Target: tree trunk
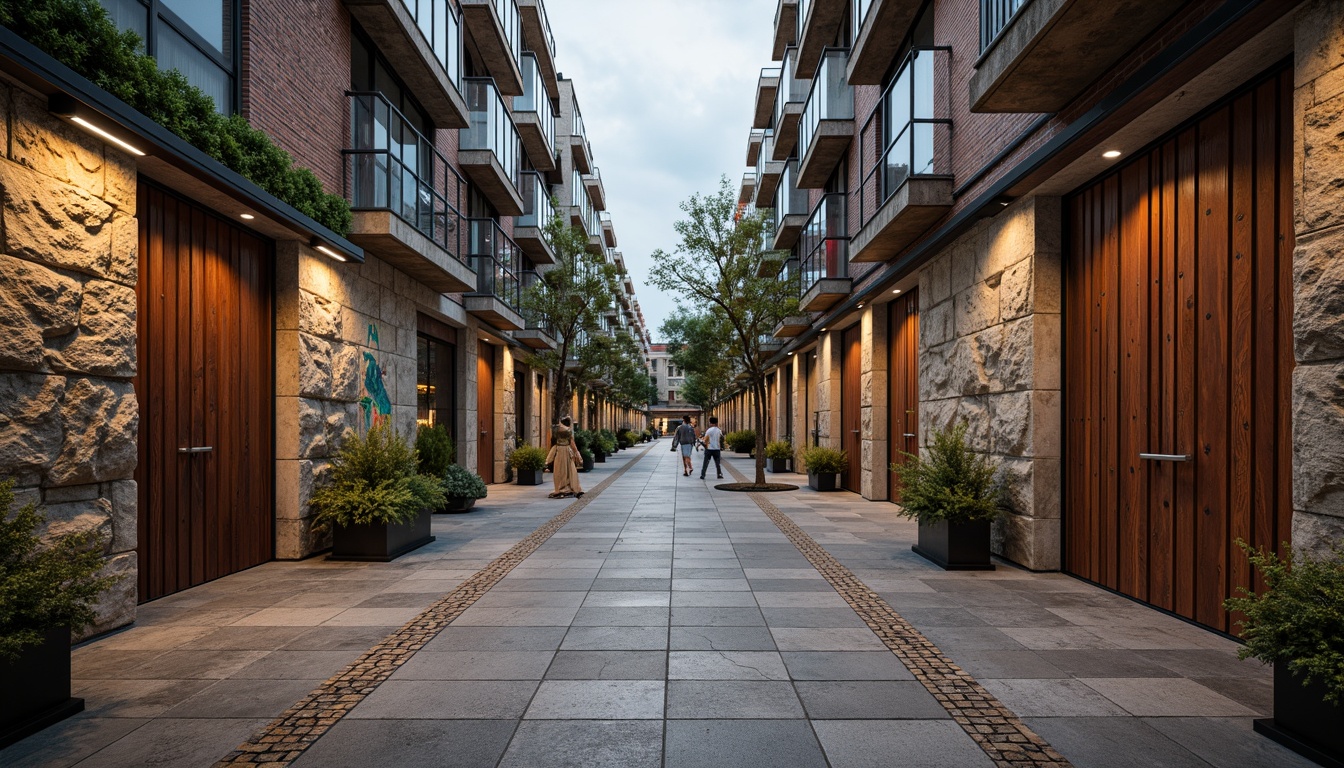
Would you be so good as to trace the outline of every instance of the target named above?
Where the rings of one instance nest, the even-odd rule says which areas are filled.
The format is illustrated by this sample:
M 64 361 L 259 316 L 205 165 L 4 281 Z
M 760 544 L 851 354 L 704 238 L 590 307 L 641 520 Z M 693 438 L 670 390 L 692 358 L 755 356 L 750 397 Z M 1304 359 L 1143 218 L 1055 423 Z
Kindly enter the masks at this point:
M 763 486 L 766 482 L 765 477 L 766 411 L 764 375 L 760 374 L 753 379 L 753 391 L 755 395 L 755 403 L 754 408 L 756 419 L 755 440 L 756 444 L 755 455 L 755 483 Z

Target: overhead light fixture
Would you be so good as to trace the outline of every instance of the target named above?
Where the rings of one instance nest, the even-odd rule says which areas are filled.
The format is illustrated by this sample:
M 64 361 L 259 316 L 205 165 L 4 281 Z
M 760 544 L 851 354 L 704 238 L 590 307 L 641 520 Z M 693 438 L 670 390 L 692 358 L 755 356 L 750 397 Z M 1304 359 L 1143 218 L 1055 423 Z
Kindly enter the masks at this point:
M 902 292 L 901 289 L 897 288 L 892 291 L 893 294 L 899 294 Z
M 795 353 L 791 351 L 787 353 L 789 357 L 790 356 L 794 356 Z
M 255 215 L 248 213 L 242 213 L 238 216 L 244 220 L 255 220 Z
M 1114 159 L 1120 157 L 1123 153 L 1119 150 L 1109 150 L 1102 153 L 1102 157 L 1108 159 Z
M 819 330 L 822 332 L 823 332 L 827 331 L 827 327 L 823 327 Z
M 121 131 L 112 121 L 68 94 L 58 93 L 49 97 L 48 108 L 51 113 L 68 120 L 86 131 L 103 139 L 139 157 L 146 156 L 145 152 L 120 135 Z
M 336 261 L 344 263 L 349 261 L 348 257 L 323 241 L 319 238 L 315 236 L 310 243 L 311 247 L 321 253 Z

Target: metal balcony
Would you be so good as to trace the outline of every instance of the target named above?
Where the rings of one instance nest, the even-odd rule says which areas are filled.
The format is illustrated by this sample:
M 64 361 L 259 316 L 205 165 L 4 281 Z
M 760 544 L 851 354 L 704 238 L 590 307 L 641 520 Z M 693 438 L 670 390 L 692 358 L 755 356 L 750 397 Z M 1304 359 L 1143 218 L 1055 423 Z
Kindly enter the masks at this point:
M 576 102 L 574 106 L 574 112 L 570 135 L 570 149 L 572 153 L 575 168 L 582 173 L 590 173 L 592 168 L 592 152 L 586 134 L 586 130 Z
M 772 206 L 776 219 L 776 226 L 771 246 L 773 250 L 789 250 L 796 244 L 810 215 L 808 191 L 797 187 L 796 178 L 798 161 L 794 159 L 786 163 Z
M 751 129 L 749 136 L 746 165 L 753 168 L 757 163 L 760 155 L 761 148 L 765 133 L 764 129 Z
M 559 98 L 558 73 L 555 64 L 555 39 L 542 0 L 518 0 L 525 47 L 534 53 L 542 76 L 546 92 L 553 98 Z
M 555 215 L 549 190 L 542 175 L 535 171 L 521 173 L 521 192 L 524 202 L 524 213 L 515 219 L 514 238 L 523 251 L 536 265 L 549 265 L 555 263 L 555 255 L 546 233 L 546 229 Z
M 558 346 L 554 329 L 548 321 L 533 314 L 524 312 L 524 328 L 514 331 L 513 336 L 514 340 L 532 349 L 539 350 L 554 350 Z M 526 270 L 521 273 L 521 286 L 524 294 L 530 291 L 547 291 L 546 285 L 538 273 L 531 270 Z
M 754 171 L 746 171 L 743 176 L 740 187 L 739 196 L 739 205 L 746 205 L 753 202 L 755 198 L 756 176 Z
M 796 77 L 812 78 L 820 64 L 821 58 L 826 48 L 833 44 L 845 19 L 845 12 L 848 6 L 847 0 L 799 0 L 798 7 L 799 32 L 797 36 L 800 54 L 798 60 Z
M 919 0 L 853 0 L 851 27 L 855 32 L 848 70 L 848 82 L 853 85 L 880 85 L 891 67 L 917 16 L 922 4 Z
M 515 331 L 524 327 L 524 321 L 520 314 L 521 298 L 521 286 L 519 278 L 520 252 L 518 246 L 507 237 L 494 219 L 469 219 L 470 229 L 469 253 L 477 278 L 476 290 L 463 298 L 466 311 L 501 331 Z
M 785 50 L 788 46 L 793 45 L 796 39 L 798 24 L 798 0 L 779 0 L 774 21 L 774 30 L 772 50 L 772 60 L 781 60 Z
M 791 46 L 785 52 L 782 65 L 781 84 L 776 96 L 773 121 L 774 133 L 773 160 L 787 160 L 793 153 L 797 145 L 801 118 L 812 85 L 811 81 L 795 77 L 796 67 L 797 49 Z
M 468 78 L 464 80 L 471 125 L 460 133 L 459 165 L 501 215 L 518 216 L 523 214 L 523 201 L 518 189 L 519 185 L 521 140 L 517 129 L 493 80 L 486 78 Z
M 759 208 L 767 208 L 771 206 L 785 167 L 785 162 L 772 160 L 773 130 L 766 129 L 763 141 L 763 151 L 759 153 L 756 169 L 757 180 L 755 195 L 755 205 Z
M 590 173 L 583 174 L 582 181 L 587 192 L 595 208 L 600 211 L 606 209 L 605 192 L 599 167 L 593 166 Z
M 522 53 L 522 68 L 524 87 L 524 94 L 513 98 L 513 117 L 522 143 L 533 168 L 542 171 L 556 170 L 555 136 L 556 118 L 543 83 L 544 78 L 535 53 L 530 51 Z
M 851 293 L 852 281 L 848 274 L 848 249 L 846 196 L 842 192 L 824 195 L 804 228 L 800 241 L 800 287 L 802 291 L 800 306 L 802 310 L 810 312 L 826 310 Z
M 344 4 L 410 91 L 416 93 L 417 101 L 438 128 L 461 128 L 467 125 L 467 109 L 459 85 L 462 68 L 462 28 L 451 0 L 344 0 Z
M 766 128 L 770 125 L 776 93 L 780 84 L 781 69 L 777 67 L 766 67 L 761 70 L 758 80 L 755 99 L 755 107 L 752 128 Z
M 518 96 L 523 94 L 523 83 L 521 71 L 522 35 L 521 18 L 517 0 L 459 0 L 467 29 L 474 42 L 489 76 L 494 79 L 501 94 L 507 96 Z
M 458 208 L 466 185 L 426 136 L 419 133 L 381 93 L 349 93 L 351 136 L 348 148 L 343 151 L 346 195 L 354 212 L 350 240 L 366 248 L 439 293 L 457 293 L 472 290 L 477 279 L 464 261 L 466 240 Z
M 854 126 L 854 100 L 853 89 L 845 79 L 848 56 L 846 49 L 829 49 L 824 55 L 813 80 L 800 122 L 798 154 L 800 158 L 798 183 L 801 188 L 822 188 L 844 155 L 853 136 Z
M 900 253 L 949 212 L 953 204 L 951 166 L 951 119 L 946 87 L 939 89 L 936 84 L 948 82 L 950 49 L 944 47 L 914 49 L 902 63 L 895 78 L 860 131 L 859 165 L 862 175 L 858 191 L 860 228 L 851 245 L 852 259 L 857 262 L 883 262 Z
M 604 241 L 607 248 L 613 248 L 617 247 L 617 240 L 612 220 L 610 214 L 606 212 L 601 212 L 600 217 L 601 225 Z

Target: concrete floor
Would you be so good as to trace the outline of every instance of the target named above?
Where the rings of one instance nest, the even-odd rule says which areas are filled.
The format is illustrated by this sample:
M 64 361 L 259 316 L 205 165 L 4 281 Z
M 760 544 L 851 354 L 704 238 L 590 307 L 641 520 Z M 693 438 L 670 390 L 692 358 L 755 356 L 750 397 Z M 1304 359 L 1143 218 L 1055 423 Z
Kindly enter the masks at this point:
M 991 761 L 751 500 L 681 475 L 665 439 L 645 453 L 627 450 L 582 479 L 589 488 L 632 461 L 625 474 L 392 675 L 295 762 L 300 766 L 944 766 L 991 766 Z M 910 552 L 916 526 L 894 515 L 892 505 L 802 489 L 770 500 L 1076 766 L 1309 766 L 1307 762 L 1251 732 L 1251 719 L 1268 713 L 1269 670 L 1235 658 L 1236 643 L 1061 574 L 1031 574 L 1002 564 L 995 572 L 947 574 Z M 88 711 L 0 752 L 0 766 L 208 766 L 570 503 L 544 498 L 547 487 L 492 486 L 490 497 L 469 515 L 435 517 L 436 542 L 391 564 L 271 563 L 143 606 L 136 627 L 77 647 L 73 654 L 76 694 L 85 698 Z

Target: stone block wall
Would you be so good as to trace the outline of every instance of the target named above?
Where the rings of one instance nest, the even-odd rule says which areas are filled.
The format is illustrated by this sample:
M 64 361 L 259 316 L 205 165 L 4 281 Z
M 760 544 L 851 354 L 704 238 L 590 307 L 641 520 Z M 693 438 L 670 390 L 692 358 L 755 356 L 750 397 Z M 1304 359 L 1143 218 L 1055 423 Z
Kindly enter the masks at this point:
M 861 425 L 860 490 L 862 496 L 869 500 L 886 500 L 889 494 L 888 467 L 889 446 L 888 437 L 889 350 L 888 335 L 888 304 L 867 307 L 862 314 L 861 385 Z
M 1344 8 L 1338 2 L 1316 0 L 1300 8 L 1295 24 L 1294 91 L 1295 232 L 1294 271 L 1294 348 L 1296 361 L 1292 397 L 1293 452 L 1293 500 L 1292 541 L 1295 548 L 1322 554 L 1344 540 Z
M 47 113 L 46 100 L 12 84 L 0 85 L 0 287 L 0 479 L 15 479 L 18 504 L 37 501 L 46 508 L 49 535 L 95 529 L 105 538 L 106 572 L 124 577 L 98 602 L 96 623 L 84 633 L 87 637 L 134 621 L 137 599 L 137 489 L 134 475 L 137 462 L 138 403 L 132 385 L 137 369 L 137 328 L 138 224 L 136 218 L 136 165 L 130 157 Z
M 1004 468 L 1012 513 L 994 525 L 994 552 L 1031 569 L 1048 570 L 1060 568 L 1061 454 L 1061 206 L 1059 198 L 1031 198 L 1019 201 L 994 218 L 983 221 L 930 262 L 919 276 L 921 445 L 928 445 L 930 431 L 963 421 L 969 424 L 968 437 L 974 450 L 994 456 Z

